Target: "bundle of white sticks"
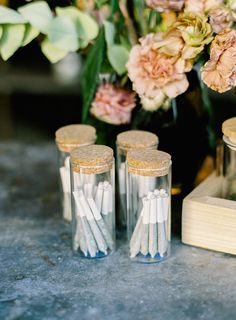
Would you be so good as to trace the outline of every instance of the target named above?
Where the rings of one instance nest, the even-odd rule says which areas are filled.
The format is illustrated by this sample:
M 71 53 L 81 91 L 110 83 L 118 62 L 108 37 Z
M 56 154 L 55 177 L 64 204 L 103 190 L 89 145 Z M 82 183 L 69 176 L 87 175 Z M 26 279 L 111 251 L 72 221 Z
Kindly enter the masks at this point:
M 70 166 L 69 157 L 66 157 L 64 162 L 64 166 L 60 167 L 60 174 L 62 186 L 63 194 L 63 216 L 65 220 L 70 221 L 71 221 L 71 202 L 70 183 Z
M 164 257 L 166 255 L 168 247 L 168 229 L 167 222 L 168 224 L 169 206 L 169 195 L 165 189 L 156 189 L 152 192 L 148 192 L 148 194 L 142 198 L 142 204 L 139 216 L 130 241 L 130 254 L 131 258 L 136 257 L 140 253 L 146 257 L 149 253 L 153 259 L 158 253 L 160 257 Z
M 112 201 L 113 195 L 112 186 L 106 181 L 97 183 L 99 185 L 89 182 L 83 184 L 83 188 L 80 187 L 77 191 L 73 191 L 73 196 L 75 200 L 76 208 L 76 225 L 73 243 L 73 249 L 76 250 L 80 249 L 87 258 L 87 256 L 94 257 L 102 255 L 107 255 L 109 248 L 111 251 L 114 247 L 114 243 L 112 238 L 113 224 L 113 205 Z

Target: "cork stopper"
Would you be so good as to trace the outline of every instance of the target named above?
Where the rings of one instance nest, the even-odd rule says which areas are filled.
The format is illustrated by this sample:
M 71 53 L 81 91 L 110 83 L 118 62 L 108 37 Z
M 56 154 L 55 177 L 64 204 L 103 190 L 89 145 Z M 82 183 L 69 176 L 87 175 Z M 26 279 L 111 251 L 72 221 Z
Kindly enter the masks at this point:
M 171 165 L 171 158 L 170 154 L 167 153 L 162 151 L 156 150 L 150 150 L 147 149 L 143 150 L 132 150 L 127 153 L 128 172 L 139 175 L 146 176 L 163 176 L 168 174 L 170 165 Z
M 236 145 L 236 117 L 234 117 L 229 119 L 228 119 L 223 122 L 222 127 L 222 131 L 225 136 L 231 143 Z
M 89 125 L 79 124 L 71 124 L 73 125 L 69 125 L 59 128 L 55 133 L 55 140 L 57 145 L 59 149 L 60 150 L 64 152 L 70 152 L 75 148 L 84 145 L 90 145 L 95 143 L 96 139 L 96 130 L 93 126 Z
M 150 132 L 141 130 L 130 130 L 121 133 L 117 135 L 117 144 L 125 154 L 130 150 L 139 149 L 156 149 L 158 145 L 159 141 L 158 136 Z
M 112 168 L 113 162 L 113 151 L 110 147 L 103 145 L 91 145 L 87 146 L 83 146 L 75 149 L 71 152 L 71 158 L 70 156 L 72 168 L 73 172 L 78 172 L 88 174 L 96 174 L 103 173 L 108 171 Z

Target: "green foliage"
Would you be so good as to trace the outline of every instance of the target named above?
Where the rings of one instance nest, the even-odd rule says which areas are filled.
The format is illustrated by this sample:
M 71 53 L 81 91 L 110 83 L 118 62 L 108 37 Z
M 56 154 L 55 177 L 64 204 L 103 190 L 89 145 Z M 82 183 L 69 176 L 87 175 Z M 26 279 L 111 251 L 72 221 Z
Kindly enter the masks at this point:
M 44 34 L 48 34 L 49 26 L 53 18 L 52 12 L 51 11 L 46 1 L 38 1 L 26 5 L 19 8 L 18 10 L 23 17 L 28 22 L 35 28 L 39 31 Z
M 88 55 L 83 69 L 81 75 L 81 91 L 83 98 L 83 103 L 82 122 L 88 122 L 88 114 L 91 103 L 93 99 L 101 69 L 104 56 L 105 48 L 105 42 L 104 29 L 102 28 L 95 42 Z
M 18 11 L 2 6 L 0 6 L 0 53 L 3 59 L 6 60 L 10 58 L 19 47 L 27 45 L 41 33 L 44 37 L 41 44 L 41 49 L 50 62 L 54 63 L 60 60 L 70 52 L 74 52 L 89 45 L 89 43 L 97 37 L 99 29 L 95 20 L 88 15 L 82 12 L 73 6 L 62 8 L 56 8 L 56 15 L 52 13 L 52 12 L 46 1 L 36 1 L 18 8 Z
M 128 60 L 129 55 L 129 51 L 124 47 L 121 45 L 114 45 L 116 44 L 109 46 L 108 49 L 107 54 L 108 52 L 108 57 L 109 61 L 114 69 L 117 73 L 119 75 L 121 75 L 125 73 L 126 71 L 126 64 Z
M 0 42 L 0 52 L 2 57 L 4 61 L 14 54 L 17 49 L 21 46 L 24 38 L 25 30 L 25 26 L 16 24 L 17 25 L 5 24 L 2 30 L 2 34 Z

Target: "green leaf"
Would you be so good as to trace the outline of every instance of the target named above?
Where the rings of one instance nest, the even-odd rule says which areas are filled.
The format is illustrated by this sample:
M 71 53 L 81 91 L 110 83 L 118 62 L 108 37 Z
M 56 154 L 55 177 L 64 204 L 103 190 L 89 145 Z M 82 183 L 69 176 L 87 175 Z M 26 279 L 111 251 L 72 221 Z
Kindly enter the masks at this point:
M 54 46 L 49 42 L 47 38 L 41 43 L 41 49 L 44 54 L 51 63 L 55 63 L 62 59 L 63 58 L 68 54 L 68 52 L 67 50 L 63 50 L 58 48 Z
M 23 40 L 21 46 L 24 46 L 28 44 L 29 43 L 39 35 L 39 31 L 33 27 L 29 24 L 26 24 L 25 27 L 25 31 Z
M 3 59 L 5 61 L 13 55 L 17 49 L 21 46 L 24 36 L 25 30 L 25 26 L 21 24 L 11 24 L 7 25 L 7 24 L 3 26 L 3 33 L 0 42 L 0 52 Z
M 105 30 L 101 29 L 96 41 L 91 49 L 86 59 L 85 64 L 81 73 L 81 90 L 83 98 L 82 122 L 87 122 L 88 115 L 90 106 L 93 99 L 97 84 L 97 82 L 101 68 L 104 56 L 105 48 L 105 42 L 104 31 Z
M 47 34 L 50 23 L 52 21 L 53 17 L 51 10 L 47 3 L 44 1 L 37 1 L 32 3 L 31 3 L 21 7 L 17 9 L 27 21 L 34 27 L 41 32 L 45 34 Z
M 107 45 L 108 46 L 112 45 L 114 42 L 115 30 L 114 26 L 111 22 L 107 21 L 104 21 L 105 37 L 105 38 Z
M 8 8 L 4 6 L 0 6 L 0 24 L 21 24 L 26 23 L 25 19 L 17 12 L 15 10 Z
M 81 11 L 74 7 L 70 6 L 70 7 L 61 8 L 57 7 L 56 9 L 56 13 L 60 16 L 64 16 L 68 17 L 72 19 L 76 25 L 77 33 L 78 37 L 89 42 L 97 37 L 99 30 L 99 28 L 97 22 L 87 14 Z
M 107 52 L 109 61 L 112 66 L 116 72 L 120 75 L 121 75 L 126 72 L 126 64 L 128 60 L 129 56 L 129 51 L 124 47 L 120 45 L 113 45 L 109 47 L 108 46 Z
M 63 50 L 72 51 L 77 51 L 79 47 L 79 41 L 77 35 L 76 28 L 74 24 L 68 17 L 63 16 L 59 16 L 55 18 L 54 18 L 49 28 L 48 37 L 49 41 L 56 47 Z

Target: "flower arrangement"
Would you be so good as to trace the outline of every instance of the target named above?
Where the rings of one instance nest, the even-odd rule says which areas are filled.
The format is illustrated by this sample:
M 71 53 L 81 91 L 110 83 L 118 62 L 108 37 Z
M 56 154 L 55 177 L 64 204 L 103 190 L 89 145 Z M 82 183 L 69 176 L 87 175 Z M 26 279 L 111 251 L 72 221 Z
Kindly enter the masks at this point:
M 50 8 L 46 1 L 32 1 L 14 10 L 5 6 L 0 6 L 0 54 L 5 61 L 19 48 L 26 45 L 35 38 L 39 39 L 42 51 L 49 61 L 54 63 L 62 59 L 70 52 L 80 52 L 84 60 L 83 69 L 81 75 L 81 91 L 83 95 L 83 122 L 87 121 L 89 114 L 107 123 L 116 125 L 129 123 L 137 100 L 145 110 L 154 111 L 160 108 L 169 109 L 172 100 L 186 91 L 189 85 L 186 74 L 197 66 L 200 71 L 200 78 L 206 86 L 218 92 L 224 92 L 236 87 L 236 32 L 234 28 L 236 24 L 236 0 L 94 0 L 71 1 L 67 7 Z

